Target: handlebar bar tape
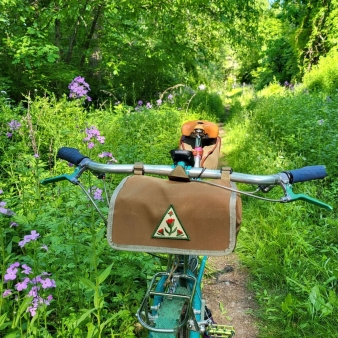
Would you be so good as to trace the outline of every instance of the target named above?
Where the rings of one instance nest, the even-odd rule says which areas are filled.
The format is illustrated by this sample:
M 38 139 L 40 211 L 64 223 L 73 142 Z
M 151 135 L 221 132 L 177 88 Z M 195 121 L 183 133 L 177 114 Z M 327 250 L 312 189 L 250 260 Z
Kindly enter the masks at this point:
M 88 158 L 88 157 L 81 154 L 78 149 L 75 148 L 63 147 L 61 148 L 60 148 L 57 154 L 57 157 L 61 159 L 65 160 L 75 165 L 78 165 L 84 158 Z
M 321 165 L 318 165 L 314 166 L 309 166 L 298 169 L 287 171 L 286 172 L 290 178 L 290 183 L 292 183 L 303 182 L 312 180 L 325 178 L 327 175 L 325 166 Z

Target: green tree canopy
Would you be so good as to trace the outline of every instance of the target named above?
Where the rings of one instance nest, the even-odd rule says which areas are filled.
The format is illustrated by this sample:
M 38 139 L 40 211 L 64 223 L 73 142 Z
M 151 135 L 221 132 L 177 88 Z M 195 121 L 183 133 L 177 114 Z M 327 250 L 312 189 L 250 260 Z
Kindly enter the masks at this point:
M 187 81 L 187 73 L 196 71 L 196 63 L 210 61 L 223 49 L 225 42 L 230 45 L 243 44 L 247 41 L 250 32 L 254 35 L 258 12 L 257 4 L 252 0 L 211 1 L 203 0 L 174 0 L 170 1 L 150 0 L 122 0 L 118 1 L 86 0 L 39 0 L 35 1 L 13 0 L 3 0 L 0 5 L 0 28 L 4 33 L 0 43 L 0 75 L 2 89 L 10 89 L 15 97 L 20 98 L 20 93 L 40 89 L 53 91 L 59 94 L 63 93 L 66 85 L 77 75 L 83 75 L 89 78 L 97 97 L 101 88 L 110 91 L 119 97 L 134 85 L 138 95 L 149 95 L 179 81 Z

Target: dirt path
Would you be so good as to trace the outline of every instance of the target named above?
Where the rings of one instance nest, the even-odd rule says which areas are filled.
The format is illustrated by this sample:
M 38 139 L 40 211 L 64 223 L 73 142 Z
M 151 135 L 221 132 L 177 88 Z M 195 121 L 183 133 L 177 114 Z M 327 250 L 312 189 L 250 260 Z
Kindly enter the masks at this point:
M 206 305 L 211 310 L 215 323 L 232 326 L 235 328 L 236 338 L 254 338 L 258 337 L 258 331 L 256 326 L 254 317 L 252 314 L 255 310 L 256 305 L 254 299 L 254 295 L 247 290 L 248 272 L 241 266 L 236 254 L 232 253 L 231 255 L 220 257 L 208 257 L 208 270 L 203 281 L 203 295 L 206 300 Z
M 235 328 L 235 338 L 254 338 L 258 337 L 258 331 L 254 316 L 252 315 L 255 310 L 256 306 L 254 295 L 248 290 L 247 285 L 249 276 L 247 271 L 241 265 L 235 252 L 230 255 L 222 257 L 208 257 L 208 271 L 205 275 L 203 282 L 203 295 L 206 300 L 206 305 L 211 310 L 215 323 L 232 326 Z M 223 124 L 219 124 L 220 130 L 219 134 L 221 138 L 224 136 Z M 222 164 L 226 165 L 223 154 L 221 152 L 220 156 Z

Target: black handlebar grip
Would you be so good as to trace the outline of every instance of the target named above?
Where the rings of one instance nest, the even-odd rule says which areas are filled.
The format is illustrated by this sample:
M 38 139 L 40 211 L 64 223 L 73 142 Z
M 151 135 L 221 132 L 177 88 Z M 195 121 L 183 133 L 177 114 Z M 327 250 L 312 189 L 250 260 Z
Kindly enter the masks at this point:
M 292 170 L 285 172 L 289 175 L 290 179 L 290 183 L 292 183 L 303 182 L 312 180 L 325 178 L 327 175 L 325 166 L 321 165 L 318 165 L 314 166 L 309 166 L 298 169 Z
M 61 148 L 60 148 L 57 154 L 57 157 L 61 159 L 65 160 L 75 165 L 78 165 L 84 158 L 88 158 L 88 157 L 81 154 L 78 149 L 75 148 L 63 147 Z

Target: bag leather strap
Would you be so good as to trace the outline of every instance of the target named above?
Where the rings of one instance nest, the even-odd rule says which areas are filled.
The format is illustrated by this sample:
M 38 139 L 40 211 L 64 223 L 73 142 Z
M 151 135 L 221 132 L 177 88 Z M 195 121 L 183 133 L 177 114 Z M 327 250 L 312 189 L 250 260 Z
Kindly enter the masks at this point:
M 142 162 L 135 162 L 134 165 L 134 175 L 144 175 L 144 171 L 143 164 Z
M 231 167 L 222 167 L 221 170 L 221 179 L 226 181 L 229 182 L 230 182 L 230 175 L 232 172 L 233 171 Z

